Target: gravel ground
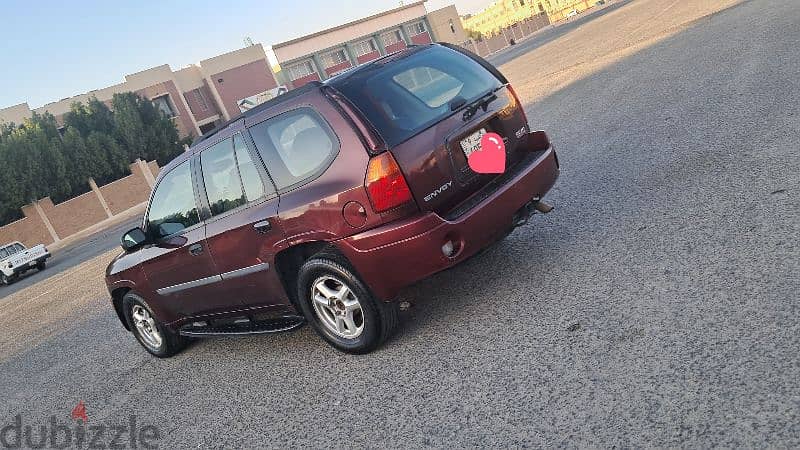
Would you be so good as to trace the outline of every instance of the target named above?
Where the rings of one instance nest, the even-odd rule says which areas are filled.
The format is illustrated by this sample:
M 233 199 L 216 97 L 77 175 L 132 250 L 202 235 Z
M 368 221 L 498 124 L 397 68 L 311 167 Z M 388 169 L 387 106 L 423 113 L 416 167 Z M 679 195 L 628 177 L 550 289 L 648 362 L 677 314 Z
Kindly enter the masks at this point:
M 168 361 L 149 357 L 120 326 L 110 307 L 97 306 L 106 294 L 98 287 L 65 322 L 27 349 L 7 352 L 0 365 L 3 424 L 20 413 L 27 424 L 43 424 L 51 414 L 65 421 L 76 402 L 85 400 L 90 423 L 122 424 L 134 413 L 140 422 L 159 426 L 162 447 L 397 447 L 556 446 L 579 447 L 677 446 L 800 447 L 800 337 L 798 301 L 800 261 L 800 159 L 797 155 L 800 94 L 800 3 L 790 0 L 732 2 L 720 0 L 636 0 L 585 20 L 571 30 L 540 41 L 502 67 L 527 102 L 531 124 L 549 130 L 558 147 L 564 173 L 550 197 L 557 211 L 537 218 L 485 253 L 407 290 L 403 297 L 415 306 L 405 314 L 399 334 L 381 350 L 362 358 L 343 355 L 322 344 L 307 327 L 292 333 L 252 338 L 200 341 Z M 50 296 L 55 306 L 96 282 L 102 274 L 68 273 Z M 13 315 L 0 312 L 4 334 L 14 333 Z M 25 302 L 28 290 L 10 296 L 3 302 Z

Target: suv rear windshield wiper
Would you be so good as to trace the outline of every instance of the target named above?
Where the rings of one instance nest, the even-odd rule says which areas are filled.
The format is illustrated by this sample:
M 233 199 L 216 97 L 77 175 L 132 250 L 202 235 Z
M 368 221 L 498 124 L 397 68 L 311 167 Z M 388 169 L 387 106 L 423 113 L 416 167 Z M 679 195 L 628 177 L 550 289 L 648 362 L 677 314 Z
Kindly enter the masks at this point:
M 469 104 L 464 111 L 462 118 L 464 122 L 468 121 L 477 114 L 478 110 L 481 109 L 485 112 L 488 108 L 489 104 L 498 98 L 495 93 L 498 89 L 493 89 L 481 96 L 476 100 Z M 451 110 L 454 111 L 463 106 L 464 102 L 457 106 L 453 103 L 458 100 L 458 98 L 451 103 Z

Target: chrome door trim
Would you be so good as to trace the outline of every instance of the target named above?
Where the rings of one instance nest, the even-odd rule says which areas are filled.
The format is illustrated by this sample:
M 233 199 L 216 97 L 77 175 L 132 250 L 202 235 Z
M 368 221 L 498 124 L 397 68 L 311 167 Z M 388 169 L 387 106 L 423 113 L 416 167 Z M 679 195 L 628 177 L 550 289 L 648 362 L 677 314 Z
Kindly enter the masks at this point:
M 183 283 L 162 288 L 155 290 L 160 295 L 170 295 L 185 290 L 203 286 L 223 281 L 221 275 L 214 275 L 208 277 Z
M 182 291 L 207 285 L 248 275 L 259 272 L 268 270 L 270 266 L 268 263 L 261 263 L 255 265 L 227 272 L 219 275 L 215 275 L 196 280 L 191 281 L 158 289 L 155 291 L 160 295 L 170 295 Z
M 255 265 L 239 269 L 221 274 L 222 280 L 228 280 L 248 275 L 259 272 L 269 270 L 269 263 L 261 263 Z

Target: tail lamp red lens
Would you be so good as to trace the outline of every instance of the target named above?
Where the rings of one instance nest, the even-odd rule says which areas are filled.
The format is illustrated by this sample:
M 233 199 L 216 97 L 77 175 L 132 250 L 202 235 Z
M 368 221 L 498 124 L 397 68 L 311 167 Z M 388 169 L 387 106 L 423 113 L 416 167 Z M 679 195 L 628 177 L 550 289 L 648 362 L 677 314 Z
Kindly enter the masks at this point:
M 526 114 L 523 106 L 521 102 L 520 101 L 519 97 L 511 84 L 508 84 L 507 87 L 513 97 L 516 101 L 518 107 L 521 113 L 526 124 L 528 123 Z
M 385 152 L 370 159 L 368 166 L 365 184 L 370 200 L 375 211 L 379 213 L 392 209 L 412 201 L 412 195 L 408 185 L 396 161 L 390 152 Z

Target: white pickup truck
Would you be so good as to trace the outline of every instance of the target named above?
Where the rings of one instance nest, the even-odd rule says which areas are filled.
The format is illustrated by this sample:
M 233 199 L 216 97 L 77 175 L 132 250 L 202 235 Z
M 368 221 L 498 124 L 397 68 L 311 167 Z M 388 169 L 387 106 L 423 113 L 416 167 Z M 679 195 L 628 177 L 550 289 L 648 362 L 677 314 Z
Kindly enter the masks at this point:
M 20 275 L 31 269 L 35 268 L 39 270 L 44 270 L 46 266 L 46 261 L 51 255 L 44 245 L 40 244 L 31 248 L 26 248 L 21 242 L 13 242 L 0 247 L 0 284 L 7 285 L 12 283 L 17 280 Z

